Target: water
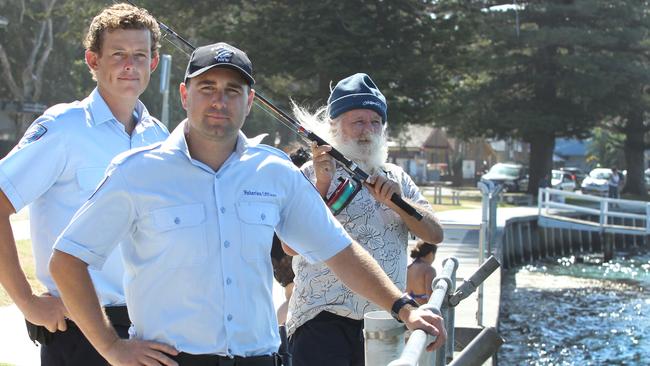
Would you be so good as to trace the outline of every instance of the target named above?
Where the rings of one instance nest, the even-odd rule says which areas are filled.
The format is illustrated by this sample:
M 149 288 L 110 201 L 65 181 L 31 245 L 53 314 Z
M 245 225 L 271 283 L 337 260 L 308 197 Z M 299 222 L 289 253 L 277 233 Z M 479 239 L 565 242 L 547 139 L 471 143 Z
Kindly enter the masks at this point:
M 626 255 L 618 252 L 617 256 L 625 256 L 604 264 L 589 257 L 585 263 L 574 257 L 567 257 L 551 262 L 542 262 L 513 271 L 504 276 L 502 292 L 500 320 L 500 333 L 506 340 L 498 355 L 500 365 L 533 365 L 538 366 L 591 365 L 650 365 L 650 254 Z

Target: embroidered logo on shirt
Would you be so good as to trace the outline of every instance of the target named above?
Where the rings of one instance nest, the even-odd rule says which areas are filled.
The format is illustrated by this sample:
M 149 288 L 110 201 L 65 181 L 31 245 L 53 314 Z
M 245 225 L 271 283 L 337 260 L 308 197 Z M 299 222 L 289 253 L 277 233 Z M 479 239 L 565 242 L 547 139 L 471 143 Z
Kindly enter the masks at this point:
M 47 128 L 38 123 L 31 126 L 25 133 L 23 137 L 18 144 L 17 147 L 19 149 L 29 144 L 38 140 L 47 132 Z
M 268 197 L 276 197 L 278 196 L 274 193 L 268 192 L 263 192 L 247 190 L 244 190 L 244 195 L 249 196 Z

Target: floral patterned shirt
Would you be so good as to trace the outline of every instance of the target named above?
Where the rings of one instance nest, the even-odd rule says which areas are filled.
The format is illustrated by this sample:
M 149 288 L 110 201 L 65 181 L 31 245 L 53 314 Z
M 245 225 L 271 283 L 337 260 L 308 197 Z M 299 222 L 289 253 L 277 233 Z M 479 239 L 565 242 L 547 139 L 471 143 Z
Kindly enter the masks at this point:
M 365 186 L 347 207 L 336 216 L 350 235 L 374 257 L 396 286 L 403 291 L 406 287 L 408 228 L 396 212 L 375 200 Z M 347 288 L 323 262 L 311 263 L 301 256 L 295 256 L 292 261 L 293 269 L 296 275 L 294 280 L 295 286 L 289 305 L 287 326 L 289 335 L 293 333 L 296 329 L 323 311 L 358 320 L 363 318 L 364 313 L 380 309 L 376 305 Z M 432 210 L 431 206 L 407 173 L 398 166 L 386 163 L 383 168 L 390 179 L 400 183 L 403 195 L 411 200 Z M 329 189 L 328 196 L 333 192 L 338 184 L 338 177 L 349 177 L 343 168 L 338 167 Z M 315 183 L 315 175 L 312 163 L 308 162 L 302 169 L 307 178 Z

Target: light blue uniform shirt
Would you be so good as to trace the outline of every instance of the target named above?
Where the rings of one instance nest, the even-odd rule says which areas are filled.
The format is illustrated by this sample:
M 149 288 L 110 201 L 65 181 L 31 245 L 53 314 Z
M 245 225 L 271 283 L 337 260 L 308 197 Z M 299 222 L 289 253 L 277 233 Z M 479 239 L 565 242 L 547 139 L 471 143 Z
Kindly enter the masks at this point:
M 116 120 L 96 88 L 88 97 L 81 101 L 51 107 L 33 123 L 17 146 L 0 162 L 0 187 L 17 211 L 30 204 L 30 227 L 37 277 L 52 295 L 60 296 L 48 270 L 48 264 L 54 242 L 76 212 L 93 192 L 102 178 L 111 160 L 117 155 L 134 147 L 145 146 L 165 139 L 168 135 L 167 129 L 152 117 L 139 100 L 134 113 L 138 122 L 131 136 L 126 133 L 122 124 Z M 90 271 L 93 281 L 103 306 L 124 304 L 123 277 L 124 270 L 120 257 L 116 254 L 107 259 L 107 263 L 102 271 Z
M 79 258 L 95 268 L 100 268 L 120 240 L 127 273 L 125 286 L 130 317 L 133 323 L 131 337 L 162 342 L 188 353 L 246 356 L 270 354 L 277 351 L 280 343 L 272 294 L 273 280 L 270 253 L 274 229 L 282 240 L 311 261 L 327 260 L 353 241 L 327 208 L 313 186 L 283 153 L 269 146 L 257 144 L 240 133 L 235 149 L 217 172 L 190 156 L 185 138 L 183 121 L 163 144 L 118 156 L 107 172 L 107 177 L 94 195 L 79 211 L 57 241 L 55 248 Z

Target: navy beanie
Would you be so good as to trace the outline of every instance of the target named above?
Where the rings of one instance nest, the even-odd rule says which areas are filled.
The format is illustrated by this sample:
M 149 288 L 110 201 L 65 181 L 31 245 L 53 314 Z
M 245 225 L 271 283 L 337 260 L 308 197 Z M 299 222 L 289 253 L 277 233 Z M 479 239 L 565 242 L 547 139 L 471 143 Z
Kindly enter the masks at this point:
M 343 113 L 355 109 L 369 109 L 378 113 L 381 117 L 384 124 L 387 120 L 387 108 L 386 99 L 369 76 L 364 73 L 357 73 L 338 82 L 332 91 L 328 100 L 328 106 L 327 108 L 330 119 L 334 119 Z

